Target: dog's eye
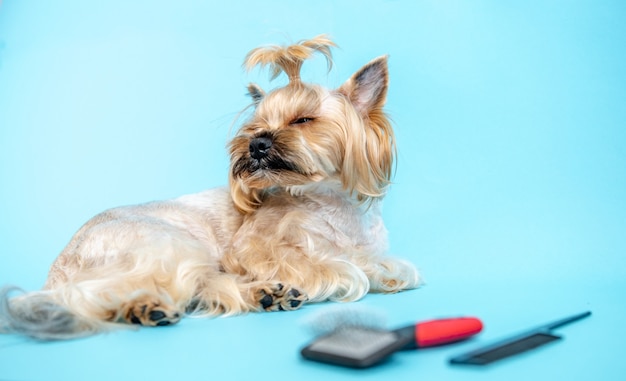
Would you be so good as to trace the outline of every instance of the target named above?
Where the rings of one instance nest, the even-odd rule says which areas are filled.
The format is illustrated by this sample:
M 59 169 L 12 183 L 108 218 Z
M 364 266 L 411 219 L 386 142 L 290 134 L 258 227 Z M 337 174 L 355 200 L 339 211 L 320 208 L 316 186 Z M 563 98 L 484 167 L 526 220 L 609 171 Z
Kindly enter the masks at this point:
M 303 118 L 299 118 L 294 120 L 290 122 L 290 125 L 302 124 L 310 122 L 314 120 L 314 118 L 304 117 Z

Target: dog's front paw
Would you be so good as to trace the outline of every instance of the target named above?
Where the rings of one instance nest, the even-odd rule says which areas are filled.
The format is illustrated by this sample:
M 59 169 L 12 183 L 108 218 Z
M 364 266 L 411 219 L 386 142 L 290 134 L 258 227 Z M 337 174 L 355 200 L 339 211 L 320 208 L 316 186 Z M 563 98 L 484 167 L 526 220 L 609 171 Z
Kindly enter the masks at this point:
M 257 294 L 258 298 L 258 302 L 261 308 L 266 311 L 275 311 L 294 310 L 300 308 L 304 302 L 308 300 L 307 295 L 297 289 L 278 283 L 276 283 L 260 288 Z

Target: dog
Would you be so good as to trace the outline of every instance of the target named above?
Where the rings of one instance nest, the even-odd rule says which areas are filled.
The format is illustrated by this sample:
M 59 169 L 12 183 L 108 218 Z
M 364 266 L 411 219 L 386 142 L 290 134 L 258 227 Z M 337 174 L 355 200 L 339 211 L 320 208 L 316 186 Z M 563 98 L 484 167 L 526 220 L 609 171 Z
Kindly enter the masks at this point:
M 381 214 L 381 202 L 390 184 L 396 152 L 392 124 L 383 109 L 388 89 L 387 56 L 381 56 L 364 65 L 336 90 L 301 81 L 300 66 L 317 53 L 325 57 L 331 70 L 333 41 L 324 35 L 287 46 L 270 45 L 253 49 L 246 57 L 244 65 L 248 71 L 257 66 L 270 68 L 272 80 L 284 72 L 290 82 L 267 93 L 253 82 L 247 88 L 252 100 L 250 114 L 228 145 L 230 156 L 229 186 L 173 199 L 111 209 L 99 214 L 82 226 L 52 265 L 43 290 L 11 296 L 16 288 L 6 287 L 0 294 L 0 332 L 22 334 L 40 340 L 71 339 L 127 325 L 162 326 L 176 323 L 184 316 L 224 316 L 255 311 L 298 310 L 305 302 L 356 301 L 369 292 L 392 293 L 418 287 L 421 279 L 413 263 L 387 256 L 387 234 Z

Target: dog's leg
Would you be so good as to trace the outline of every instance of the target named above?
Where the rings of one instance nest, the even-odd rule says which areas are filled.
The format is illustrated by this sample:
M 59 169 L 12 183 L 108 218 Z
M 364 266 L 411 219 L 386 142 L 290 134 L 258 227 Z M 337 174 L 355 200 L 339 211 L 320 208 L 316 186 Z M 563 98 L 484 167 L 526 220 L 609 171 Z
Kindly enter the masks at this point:
M 136 324 L 144 326 L 163 326 L 177 323 L 183 316 L 184 312 L 182 295 L 171 285 L 161 284 L 157 285 L 153 278 L 147 277 L 143 279 L 119 275 L 113 278 L 94 280 L 84 280 L 67 284 L 59 284 L 55 289 L 48 289 L 58 304 L 64 306 L 78 316 L 84 318 L 116 323 Z
M 244 286 L 242 293 L 249 303 L 254 304 L 261 303 L 264 310 L 289 309 L 299 308 L 303 301 L 318 302 L 326 300 L 341 301 L 352 301 L 357 300 L 364 296 L 369 290 L 369 281 L 365 273 L 358 267 L 342 258 L 314 257 L 308 256 L 296 247 L 281 246 L 268 250 L 259 251 L 259 245 L 241 245 L 237 252 L 230 252 L 222 258 L 222 265 L 226 272 L 237 274 L 255 281 Z M 287 285 L 296 285 L 291 287 Z
M 370 287 L 372 292 L 393 293 L 405 290 L 412 289 L 419 287 L 421 283 L 421 279 L 417 270 L 414 265 L 406 261 L 400 259 L 389 257 L 384 257 L 374 261 L 367 260 L 361 266 L 370 281 Z
M 53 264 L 46 288 L 50 290 L 61 289 L 69 290 L 59 303 L 80 316 L 112 322 L 153 326 L 169 325 L 178 322 L 188 310 L 195 311 L 194 305 L 201 305 L 204 314 L 224 310 L 239 311 L 240 298 L 237 284 L 220 284 L 220 271 L 217 257 L 219 249 L 211 232 L 200 229 L 194 225 L 189 229 L 177 225 L 190 218 L 188 214 L 177 214 L 176 204 L 156 204 L 145 207 L 135 207 L 136 214 L 129 213 L 126 209 L 117 209 L 99 215 L 83 227 Z
M 247 277 L 239 275 L 224 273 L 220 273 L 219 275 L 205 279 L 200 286 L 195 296 L 185 309 L 189 315 L 200 316 L 231 315 L 255 311 L 267 311 L 294 310 L 298 308 L 309 298 L 299 290 L 276 281 L 252 281 Z

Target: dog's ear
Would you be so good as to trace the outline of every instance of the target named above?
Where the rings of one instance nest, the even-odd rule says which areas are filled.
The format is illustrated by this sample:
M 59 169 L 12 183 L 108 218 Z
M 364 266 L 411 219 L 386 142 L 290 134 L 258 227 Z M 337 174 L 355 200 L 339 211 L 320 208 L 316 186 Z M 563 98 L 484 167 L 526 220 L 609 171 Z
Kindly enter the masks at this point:
M 250 83 L 247 88 L 248 92 L 248 94 L 252 99 L 255 106 L 259 104 L 265 96 L 265 92 L 258 85 L 254 83 Z
M 387 60 L 388 56 L 384 55 L 369 62 L 359 70 L 337 90 L 346 96 L 357 110 L 364 116 L 368 115 L 373 111 L 380 110 L 384 106 L 386 99 L 388 84 L 388 69 Z
M 371 61 L 359 70 L 337 90 L 339 91 L 360 115 L 365 128 L 356 129 L 350 136 L 354 140 L 347 148 L 342 170 L 342 182 L 346 188 L 357 192 L 359 200 L 365 200 L 382 197 L 391 180 L 395 155 L 395 139 L 390 121 L 383 109 L 386 99 L 388 83 L 388 75 L 387 56 L 382 56 Z

